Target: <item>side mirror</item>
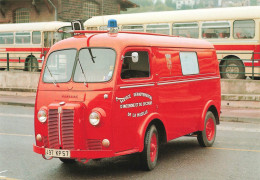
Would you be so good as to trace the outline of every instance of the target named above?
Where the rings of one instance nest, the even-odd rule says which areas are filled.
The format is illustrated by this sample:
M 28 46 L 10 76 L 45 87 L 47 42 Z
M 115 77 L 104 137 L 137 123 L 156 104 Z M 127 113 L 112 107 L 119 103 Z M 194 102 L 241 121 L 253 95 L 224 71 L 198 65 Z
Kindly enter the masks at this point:
M 139 57 L 138 52 L 132 52 L 131 56 L 122 56 L 121 59 L 122 60 L 127 57 L 131 58 L 129 57 L 131 57 L 133 63 L 137 63 L 139 61 Z
M 137 52 L 133 52 L 131 56 L 132 58 L 132 62 L 137 63 L 139 59 L 139 56 Z

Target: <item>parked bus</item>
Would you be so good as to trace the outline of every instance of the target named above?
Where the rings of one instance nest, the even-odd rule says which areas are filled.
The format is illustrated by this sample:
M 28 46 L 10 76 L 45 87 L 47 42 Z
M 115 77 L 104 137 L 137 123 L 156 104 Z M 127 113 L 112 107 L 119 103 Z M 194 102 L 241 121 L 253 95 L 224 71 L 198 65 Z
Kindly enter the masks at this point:
M 222 8 L 206 9 L 190 10 L 174 11 L 154 12 L 130 14 L 126 14 L 102 16 L 93 17 L 84 23 L 86 29 L 91 30 L 101 30 L 106 29 L 106 24 L 107 20 L 112 18 L 118 20 L 119 29 L 123 31 L 130 31 L 159 33 L 163 34 L 196 38 L 208 40 L 209 42 L 213 43 L 217 51 L 219 63 L 222 78 L 237 79 L 242 79 L 248 76 L 254 76 L 259 79 L 260 77 L 260 32 L 259 28 L 260 22 L 260 6 L 255 6 L 253 7 L 242 7 Z
M 37 92 L 35 110 L 35 139 L 34 152 L 42 155 L 45 159 L 58 158 L 65 163 L 71 163 L 77 161 L 85 163 L 90 159 L 98 159 L 136 153 L 140 154 L 141 163 L 146 170 L 152 170 L 157 162 L 159 148 L 161 144 L 185 135 L 191 135 L 197 137 L 199 144 L 204 147 L 212 146 L 216 136 L 216 125 L 219 124 L 221 97 L 220 93 L 220 77 L 216 52 L 213 45 L 207 41 L 189 38 L 171 37 L 166 35 L 131 32 L 122 32 L 116 33 L 116 22 L 111 20 L 109 33 L 96 31 L 91 34 L 87 31 L 73 31 L 78 35 L 61 41 L 52 46 L 43 65 L 43 69 L 41 73 Z
M 43 59 L 45 55 L 53 44 L 58 41 L 65 38 L 71 34 L 59 33 L 56 32 L 58 29 L 71 30 L 71 24 L 67 22 L 61 22 L 55 21 L 53 22 L 25 23 L 13 24 L 0 24 L 0 69 L 4 69 L 7 68 L 7 59 L 9 59 L 9 67 L 17 69 L 23 69 L 29 71 L 36 71 L 41 68 Z

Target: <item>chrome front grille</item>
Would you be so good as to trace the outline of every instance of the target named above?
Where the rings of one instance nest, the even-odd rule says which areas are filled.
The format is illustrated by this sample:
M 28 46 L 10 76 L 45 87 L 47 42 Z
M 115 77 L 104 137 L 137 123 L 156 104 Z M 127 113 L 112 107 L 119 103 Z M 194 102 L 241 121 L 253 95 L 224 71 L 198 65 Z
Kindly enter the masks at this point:
M 102 147 L 101 140 L 97 139 L 89 139 L 87 140 L 86 149 L 89 150 L 102 150 Z
M 69 109 L 63 109 L 59 116 L 58 109 L 49 109 L 48 124 L 48 132 L 49 148 L 58 148 L 62 147 L 64 149 L 74 149 L 74 128 L 73 124 L 74 118 L 74 111 Z
M 56 109 L 50 109 L 48 115 L 48 136 L 49 144 L 49 148 L 59 148 L 59 133 L 58 128 L 59 130 L 58 117 L 59 119 L 58 110 Z
M 75 111 L 66 109 L 64 110 L 63 110 L 61 118 L 62 119 L 61 123 L 62 139 L 63 148 L 66 149 L 74 149 L 74 132 L 73 134 L 74 129 L 73 125 L 74 117 L 74 112 Z

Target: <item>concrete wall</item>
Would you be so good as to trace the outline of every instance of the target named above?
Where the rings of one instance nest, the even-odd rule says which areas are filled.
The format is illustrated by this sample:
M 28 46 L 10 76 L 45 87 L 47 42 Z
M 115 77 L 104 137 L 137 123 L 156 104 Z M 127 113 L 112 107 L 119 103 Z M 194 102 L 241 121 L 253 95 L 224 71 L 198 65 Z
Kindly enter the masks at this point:
M 260 80 L 228 80 L 225 79 L 221 80 L 221 90 L 222 94 L 249 94 L 260 95 Z
M 11 72 L 4 71 L 0 72 L 0 90 L 25 91 L 32 91 L 37 89 L 40 73 L 38 72 L 32 73 L 34 72 L 26 72 L 20 71 L 22 72 L 16 71 L 9 71 Z

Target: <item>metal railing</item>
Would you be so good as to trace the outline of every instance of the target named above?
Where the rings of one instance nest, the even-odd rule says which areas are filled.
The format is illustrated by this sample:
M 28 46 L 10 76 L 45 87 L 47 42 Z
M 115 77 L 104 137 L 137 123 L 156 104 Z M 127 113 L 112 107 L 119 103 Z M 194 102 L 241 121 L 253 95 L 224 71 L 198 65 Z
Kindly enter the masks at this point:
M 6 53 L 6 55 L 4 54 L 0 54 L 0 69 L 3 70 L 10 71 L 10 69 L 16 69 L 28 71 L 32 71 L 34 72 L 39 70 L 40 68 L 37 58 L 33 55 L 33 53 L 28 54 L 27 52 L 24 56 L 21 56 L 17 57 L 17 55 L 13 55 L 12 57 L 10 53 Z M 23 53 L 18 53 L 21 54 Z

